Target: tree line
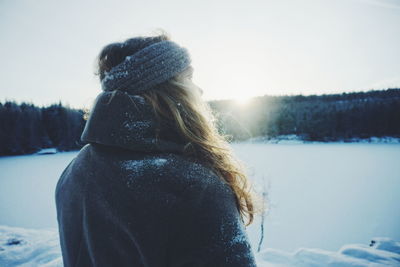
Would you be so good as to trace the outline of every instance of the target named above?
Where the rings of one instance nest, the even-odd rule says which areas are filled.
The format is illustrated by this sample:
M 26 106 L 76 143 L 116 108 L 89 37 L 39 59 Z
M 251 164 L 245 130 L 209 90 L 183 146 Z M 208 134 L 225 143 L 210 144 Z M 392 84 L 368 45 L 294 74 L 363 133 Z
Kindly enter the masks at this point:
M 60 103 L 51 105 L 47 107 L 38 107 L 32 104 L 26 103 L 18 104 L 12 101 L 8 101 L 4 103 L 0 103 L 0 155 L 10 155 L 27 154 L 36 152 L 43 148 L 47 148 L 54 147 L 61 151 L 75 150 L 81 148 L 83 144 L 79 140 L 85 123 L 83 116 L 84 114 L 82 110 L 65 107 Z
M 315 141 L 324 141 L 351 140 L 355 138 L 384 137 L 382 136 L 400 137 L 400 88 L 375 91 L 322 95 L 315 95 L 305 96 L 301 95 L 289 96 L 265 96 L 253 98 L 246 106 L 239 106 L 233 100 L 211 101 L 210 105 L 216 116 L 220 131 L 231 136 L 233 140 L 243 140 L 256 137 L 265 137 L 272 138 L 282 135 L 296 135 L 304 140 Z
M 247 105 L 239 105 L 232 100 L 209 101 L 210 106 L 217 120 L 217 126 L 220 132 L 231 137 L 232 141 L 240 141 L 256 137 L 274 138 L 283 135 L 296 135 L 305 140 L 324 141 L 350 140 L 357 138 L 381 137 L 385 136 L 400 137 L 400 89 L 388 89 L 386 90 L 325 95 L 265 96 L 252 98 Z M 43 148 L 55 147 L 60 151 L 76 150 L 85 145 L 79 140 L 85 124 L 83 110 L 63 106 L 61 102 L 47 107 L 40 107 L 27 103 L 18 104 L 12 101 L 0 103 L 0 155 L 12 155 L 33 153 Z

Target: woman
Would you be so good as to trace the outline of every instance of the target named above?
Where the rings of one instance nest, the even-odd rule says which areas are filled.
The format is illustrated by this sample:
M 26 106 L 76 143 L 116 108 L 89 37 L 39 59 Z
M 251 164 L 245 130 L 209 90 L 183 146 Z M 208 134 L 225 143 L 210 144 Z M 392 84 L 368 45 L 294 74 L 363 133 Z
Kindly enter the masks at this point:
M 229 147 L 213 126 L 211 114 L 201 99 L 201 90 L 191 82 L 192 69 L 188 52 L 164 35 L 152 37 L 136 37 L 121 43 L 113 43 L 103 48 L 98 57 L 98 69 L 103 91 L 97 97 L 81 137 L 87 143 L 62 173 L 56 188 L 56 203 L 64 266 L 255 266 L 254 258 L 243 226 L 244 218 L 250 224 L 253 218 L 254 208 L 246 177 L 238 164 L 232 156 Z

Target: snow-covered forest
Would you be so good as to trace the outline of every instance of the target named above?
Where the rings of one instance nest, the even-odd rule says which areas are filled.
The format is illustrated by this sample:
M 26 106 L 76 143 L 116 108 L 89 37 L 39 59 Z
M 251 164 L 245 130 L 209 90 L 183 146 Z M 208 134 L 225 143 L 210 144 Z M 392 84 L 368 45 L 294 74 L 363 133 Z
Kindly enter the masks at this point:
M 13 155 L 34 153 L 43 148 L 54 147 L 61 151 L 81 149 L 82 145 L 79 139 L 85 123 L 82 111 L 63 106 L 60 102 L 47 107 L 38 107 L 32 104 L 25 103 L 19 104 L 9 101 L 4 103 L 0 103 L 0 155 Z
M 260 136 L 272 138 L 283 135 L 298 135 L 302 140 L 317 141 L 350 141 L 357 138 L 364 139 L 374 136 L 379 137 L 385 136 L 400 137 L 400 89 L 387 89 L 389 90 L 362 92 L 325 95 L 315 95 L 305 96 L 301 95 L 291 96 L 267 96 L 257 97 L 250 100 L 247 106 L 240 107 L 233 101 L 211 101 L 211 106 L 219 118 L 220 126 L 227 134 L 232 135 L 235 140 L 243 140 Z
M 241 141 L 252 138 L 261 137 L 268 139 L 284 135 L 295 135 L 306 141 L 352 141 L 356 139 L 365 139 L 373 137 L 400 137 L 400 89 L 390 89 L 386 90 L 326 95 L 266 96 L 252 98 L 247 105 L 242 106 L 232 100 L 216 101 L 211 101 L 210 105 L 217 118 L 217 124 L 221 132 L 231 137 L 232 141 Z M 11 101 L 0 103 L 0 155 L 12 155 L 33 153 L 43 148 L 54 147 L 61 151 L 77 150 L 84 145 L 79 138 L 85 123 L 83 110 L 73 109 L 59 103 L 46 107 L 40 107 L 27 103 L 18 104 Z

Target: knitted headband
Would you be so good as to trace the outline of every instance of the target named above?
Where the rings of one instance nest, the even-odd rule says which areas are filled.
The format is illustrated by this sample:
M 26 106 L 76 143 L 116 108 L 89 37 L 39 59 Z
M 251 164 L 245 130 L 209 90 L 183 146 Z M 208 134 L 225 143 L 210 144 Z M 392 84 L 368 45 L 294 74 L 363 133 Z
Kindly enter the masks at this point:
M 101 80 L 102 90 L 107 91 L 120 90 L 135 93 L 148 89 L 158 84 L 168 80 L 184 70 L 190 65 L 191 61 L 188 51 L 184 48 L 171 41 L 166 40 L 151 45 L 129 56 L 127 56 L 123 62 L 113 67 L 109 72 L 105 72 L 105 77 Z

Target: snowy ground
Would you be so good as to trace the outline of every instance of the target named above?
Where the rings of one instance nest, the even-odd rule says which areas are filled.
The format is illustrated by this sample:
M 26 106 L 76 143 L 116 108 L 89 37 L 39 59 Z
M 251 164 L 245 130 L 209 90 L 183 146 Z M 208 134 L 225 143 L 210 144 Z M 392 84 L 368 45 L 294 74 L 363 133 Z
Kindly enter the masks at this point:
M 270 204 L 270 209 L 266 218 L 264 241 L 261 252 L 257 254 L 260 266 L 375 266 L 400 265 L 400 256 L 399 243 L 374 237 L 384 237 L 400 241 L 400 193 L 400 144 L 253 144 L 234 144 L 235 153 L 249 166 L 249 171 L 257 187 L 266 187 Z M 0 227 L 0 266 L 12 266 L 27 263 L 21 266 L 36 266 L 42 264 L 46 266 L 62 266 L 56 229 L 54 198 L 54 188 L 60 174 L 70 160 L 75 156 L 77 152 L 69 152 L 52 155 L 42 155 L 7 157 L 0 158 L 0 225 L 8 225 Z M 260 235 L 260 218 L 247 230 L 254 249 L 258 247 Z M 368 247 L 373 237 L 375 245 Z M 27 230 L 21 228 L 34 228 L 42 230 Z M 343 244 L 364 244 L 362 245 L 347 245 Z
M 28 228 L 39 228 L 56 227 L 57 225 L 55 209 L 54 192 L 58 177 L 71 159 L 76 156 L 77 152 L 65 152 L 52 155 L 29 155 L 9 157 L 0 157 L 0 225 L 14 226 Z
M 400 243 L 386 238 L 376 238 L 368 245 L 357 244 L 344 246 L 337 252 L 326 251 L 321 249 L 299 249 L 294 252 L 290 253 L 274 249 L 266 249 L 256 254 L 258 267 L 274 267 L 287 266 L 291 267 L 326 266 L 339 267 L 396 266 L 400 266 Z M 34 267 L 38 266 L 47 267 L 62 267 L 62 259 L 59 244 L 57 229 L 47 230 L 35 230 L 3 226 L 0 226 L 0 266 L 5 267 L 17 266 L 24 267 Z
M 234 146 L 237 154 L 249 167 L 255 181 L 260 185 L 265 184 L 268 189 L 268 195 L 270 202 L 270 210 L 265 225 L 265 242 L 263 248 L 272 248 L 291 251 L 301 247 L 319 248 L 336 251 L 344 244 L 355 243 L 367 244 L 372 237 L 389 237 L 400 241 L 400 175 L 400 144 L 366 144 L 356 143 L 354 144 L 293 144 L 289 145 L 279 144 L 239 144 Z M 259 227 L 257 221 L 249 230 L 250 236 L 254 241 L 258 239 Z

